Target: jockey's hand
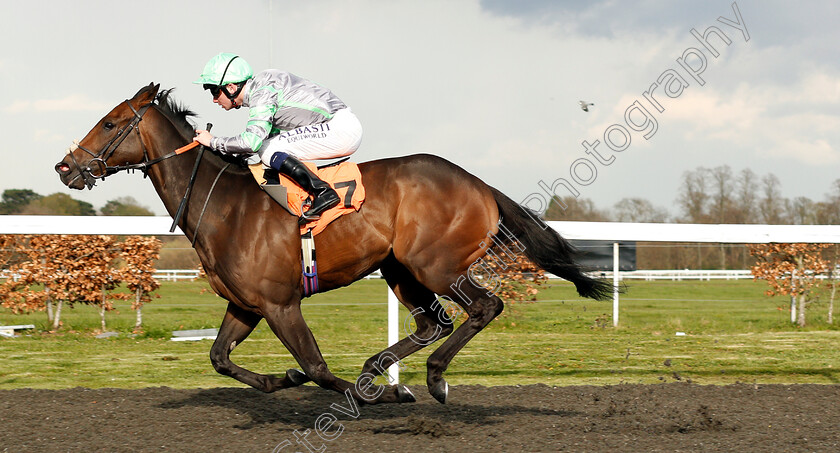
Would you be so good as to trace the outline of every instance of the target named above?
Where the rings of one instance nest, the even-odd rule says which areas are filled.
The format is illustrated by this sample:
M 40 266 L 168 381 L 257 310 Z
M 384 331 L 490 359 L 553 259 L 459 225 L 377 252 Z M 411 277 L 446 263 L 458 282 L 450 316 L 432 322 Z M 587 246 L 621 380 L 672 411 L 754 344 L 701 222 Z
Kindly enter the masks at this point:
M 211 140 L 214 137 L 206 130 L 196 130 L 196 135 L 194 140 L 205 146 L 209 147 Z

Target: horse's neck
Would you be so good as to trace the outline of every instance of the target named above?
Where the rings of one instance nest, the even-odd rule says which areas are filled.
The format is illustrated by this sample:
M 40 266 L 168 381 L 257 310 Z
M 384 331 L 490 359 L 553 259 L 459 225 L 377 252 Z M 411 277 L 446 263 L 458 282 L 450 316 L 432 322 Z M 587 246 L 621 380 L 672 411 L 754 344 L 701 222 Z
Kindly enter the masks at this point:
M 242 211 L 243 203 L 262 192 L 249 173 L 229 169 L 224 162 L 217 158 L 211 157 L 210 152 L 204 152 L 198 171 L 194 186 L 190 190 L 190 194 L 183 216 L 179 221 L 179 225 L 190 241 L 194 239 L 196 234 L 206 233 L 213 230 L 199 225 L 209 225 L 219 221 L 218 216 L 225 217 L 234 206 L 236 211 Z M 197 148 L 183 154 L 167 159 L 152 166 L 149 171 L 149 177 L 170 216 L 175 217 L 180 204 L 188 188 L 196 158 L 201 150 Z M 164 128 L 158 129 L 150 141 L 149 158 L 154 159 L 165 155 L 186 144 L 184 139 L 168 121 Z M 297 232 L 297 220 L 292 216 L 283 215 L 277 218 L 289 232 Z M 223 221 L 234 222 L 240 218 L 240 214 L 236 214 Z M 203 241 L 197 241 L 196 250 L 201 250 Z M 272 229 L 280 228 L 280 224 L 273 224 Z
M 195 162 L 195 152 L 188 152 L 154 164 L 149 170 L 148 174 L 151 181 L 170 215 L 174 216 L 182 197 L 188 186 L 192 168 Z M 156 135 L 149 149 L 149 159 L 155 159 L 165 155 L 184 145 L 183 140 L 177 133 Z
M 193 188 L 188 187 L 197 158 L 201 154 L 200 147 L 182 154 L 169 158 L 152 166 L 149 172 L 149 177 L 170 216 L 175 217 L 185 193 L 189 190 L 189 197 L 182 217 L 179 221 L 179 226 L 191 241 L 201 228 L 198 223 L 206 224 L 221 212 L 226 212 L 218 205 L 235 206 L 239 202 L 238 197 L 247 197 L 250 192 L 256 188 L 256 184 L 242 187 L 236 190 L 231 190 L 231 184 L 237 185 L 252 182 L 250 174 L 245 182 L 237 178 L 224 162 L 210 156 L 210 151 L 204 151 Z M 153 159 L 163 156 L 184 145 L 184 139 L 174 131 L 158 134 L 153 140 L 153 150 L 149 149 L 149 157 Z

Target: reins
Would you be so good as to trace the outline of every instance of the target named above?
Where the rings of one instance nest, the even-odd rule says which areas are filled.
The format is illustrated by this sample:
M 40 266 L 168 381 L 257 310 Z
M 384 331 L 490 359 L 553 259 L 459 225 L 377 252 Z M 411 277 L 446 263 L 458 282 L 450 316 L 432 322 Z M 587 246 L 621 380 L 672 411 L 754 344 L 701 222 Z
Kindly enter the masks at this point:
M 183 213 L 197 174 L 198 168 L 202 159 L 205 148 L 203 145 L 200 149 L 195 161 L 189 182 L 185 193 L 173 219 L 173 222 L 170 228 L 170 232 L 174 232 L 175 229 Z M 179 149 L 188 148 L 194 143 L 199 143 L 195 141 Z M 207 127 L 207 132 L 212 128 L 212 124 L 208 122 Z M 178 154 L 178 149 L 172 153 Z M 196 236 L 194 235 L 193 242 Z M 209 193 L 208 195 L 208 201 L 209 199 Z M 197 233 L 197 226 L 196 231 Z
M 106 166 L 106 175 L 99 178 L 102 179 L 106 176 L 117 173 L 121 171 L 130 171 L 141 170 L 146 177 L 151 166 L 173 157 L 184 153 L 200 145 L 196 140 L 165 155 L 154 159 L 149 159 L 143 142 L 140 140 L 144 150 L 144 162 L 133 164 L 129 164 L 113 166 Z
M 197 232 L 204 214 L 206 210 L 211 195 L 217 183 L 221 176 L 227 169 L 231 164 L 229 161 L 219 172 L 213 182 L 208 192 L 208 194 L 199 216 L 198 220 L 196 224 L 194 237 L 191 242 L 191 245 L 194 246 L 197 238 Z M 186 200 L 186 194 L 185 197 Z M 175 225 L 175 223 L 172 224 Z
M 163 156 L 136 164 L 129 164 L 114 166 L 107 166 L 105 167 L 109 175 L 122 171 L 129 170 L 142 170 L 145 176 L 151 166 L 167 159 L 174 157 L 192 149 L 200 145 L 198 142 L 194 141 L 189 144 L 175 150 Z M 105 179 L 103 177 L 99 179 Z

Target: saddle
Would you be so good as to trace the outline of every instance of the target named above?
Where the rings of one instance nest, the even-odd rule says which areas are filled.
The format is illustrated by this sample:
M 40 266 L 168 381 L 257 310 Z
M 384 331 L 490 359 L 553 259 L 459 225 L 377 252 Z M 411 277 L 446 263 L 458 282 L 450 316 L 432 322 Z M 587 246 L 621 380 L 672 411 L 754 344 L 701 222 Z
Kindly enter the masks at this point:
M 306 166 L 320 178 L 336 190 L 341 200 L 338 205 L 322 213 L 319 219 L 301 225 L 300 230 L 301 236 L 310 231 L 312 236 L 316 235 L 321 232 L 333 221 L 342 216 L 359 210 L 365 198 L 365 191 L 362 181 L 361 174 L 356 163 L 345 161 L 323 167 L 317 167 L 309 162 L 305 162 Z M 285 209 L 294 216 L 299 217 L 308 209 L 308 205 L 311 201 L 309 194 L 284 175 L 275 172 L 272 176 L 277 177 L 285 194 L 285 204 L 283 196 L 271 195 Z M 274 190 L 278 190 L 279 186 L 274 186 Z

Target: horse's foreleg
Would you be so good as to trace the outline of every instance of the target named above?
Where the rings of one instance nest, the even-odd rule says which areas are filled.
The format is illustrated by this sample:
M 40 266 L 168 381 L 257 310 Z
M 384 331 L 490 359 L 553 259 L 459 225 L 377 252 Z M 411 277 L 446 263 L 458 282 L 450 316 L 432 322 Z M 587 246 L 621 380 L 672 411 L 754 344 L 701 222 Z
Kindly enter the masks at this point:
M 455 355 L 479 332 L 502 312 L 505 304 L 496 296 L 487 296 L 483 289 L 474 292 L 476 297 L 471 296 L 472 303 L 462 305 L 470 317 L 454 331 L 440 347 L 431 354 L 427 361 L 427 384 L 430 392 L 440 403 L 445 403 L 448 395 L 448 383 L 443 379 L 442 375 Z M 479 295 L 479 291 L 483 293 Z
M 288 371 L 283 379 L 274 376 L 257 374 L 236 365 L 230 360 L 230 354 L 236 346 L 246 339 L 262 318 L 256 314 L 242 309 L 233 303 L 229 303 L 225 316 L 216 339 L 211 349 L 210 356 L 212 364 L 218 373 L 232 377 L 237 380 L 265 392 L 271 392 L 278 389 L 300 385 L 308 381 L 305 375 L 295 370 Z
M 306 376 L 321 387 L 343 393 L 348 393 L 358 401 L 371 404 L 402 402 L 413 402 L 415 397 L 403 387 L 397 386 L 373 385 L 373 376 L 366 380 L 361 379 L 354 383 L 341 379 L 331 373 L 321 353 L 314 337 L 303 318 L 299 303 L 281 306 L 275 306 L 265 310 L 264 316 L 268 324 L 304 370 Z

